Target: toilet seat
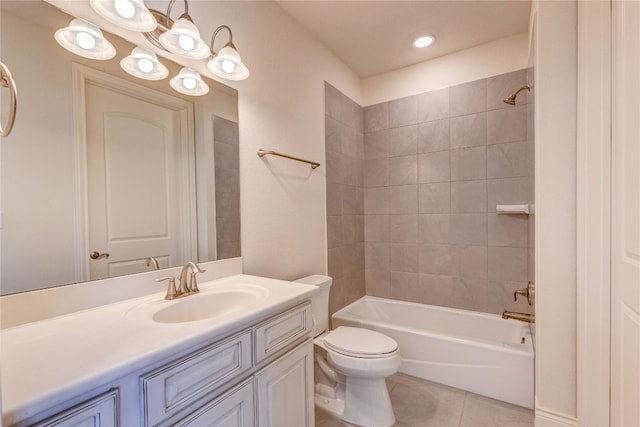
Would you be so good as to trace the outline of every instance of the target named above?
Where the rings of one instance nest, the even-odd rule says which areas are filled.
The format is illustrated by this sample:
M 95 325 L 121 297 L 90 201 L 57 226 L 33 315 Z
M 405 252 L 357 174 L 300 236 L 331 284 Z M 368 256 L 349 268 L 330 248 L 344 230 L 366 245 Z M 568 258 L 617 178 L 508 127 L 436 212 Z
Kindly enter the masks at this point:
M 326 335 L 324 338 L 324 343 L 327 348 L 335 352 L 346 356 L 369 359 L 386 358 L 396 353 L 398 349 L 398 345 L 396 341 L 389 337 L 376 331 L 360 328 L 340 326 Z

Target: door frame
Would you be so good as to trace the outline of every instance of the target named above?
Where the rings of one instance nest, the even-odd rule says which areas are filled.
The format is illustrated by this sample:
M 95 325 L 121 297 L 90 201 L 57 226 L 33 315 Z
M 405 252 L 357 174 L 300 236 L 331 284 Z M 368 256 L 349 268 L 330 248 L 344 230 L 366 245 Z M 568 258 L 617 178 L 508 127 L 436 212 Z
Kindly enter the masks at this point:
M 611 127 L 612 123 L 611 112 L 611 70 L 612 14 L 610 1 L 578 2 L 578 77 L 577 202 L 577 274 L 577 412 L 580 425 L 608 426 L 610 422 L 610 337 L 611 319 L 610 303 L 611 281 Z
M 75 213 L 74 224 L 74 255 L 77 281 L 89 281 L 89 232 L 88 186 L 86 160 L 87 147 L 86 128 L 86 108 L 85 85 L 89 83 L 175 111 L 180 115 L 180 145 L 179 150 L 182 161 L 179 193 L 182 198 L 178 212 L 182 229 L 182 251 L 185 259 L 195 259 L 197 252 L 196 190 L 195 181 L 195 142 L 194 107 L 192 103 L 187 101 L 105 73 L 74 62 L 72 68 L 73 110 L 72 114 L 74 131 L 73 138 L 75 165 L 74 175 Z

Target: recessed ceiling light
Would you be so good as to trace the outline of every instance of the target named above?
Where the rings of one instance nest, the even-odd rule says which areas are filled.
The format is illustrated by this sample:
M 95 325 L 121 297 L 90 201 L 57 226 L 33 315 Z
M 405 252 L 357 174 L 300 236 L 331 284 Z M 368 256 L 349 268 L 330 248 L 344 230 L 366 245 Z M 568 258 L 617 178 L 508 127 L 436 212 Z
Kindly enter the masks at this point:
M 414 40 L 413 45 L 418 48 L 421 48 L 426 47 L 430 45 L 434 42 L 434 37 L 430 35 L 426 35 L 418 37 Z

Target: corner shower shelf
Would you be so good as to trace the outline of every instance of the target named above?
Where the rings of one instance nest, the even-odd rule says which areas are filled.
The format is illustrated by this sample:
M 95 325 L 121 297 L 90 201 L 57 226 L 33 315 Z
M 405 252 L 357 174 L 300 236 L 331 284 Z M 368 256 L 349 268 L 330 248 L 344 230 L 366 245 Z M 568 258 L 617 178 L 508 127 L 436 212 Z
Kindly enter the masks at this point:
M 533 205 L 525 204 L 514 204 L 510 205 L 496 205 L 496 214 L 522 214 L 527 215 L 534 212 L 534 208 Z

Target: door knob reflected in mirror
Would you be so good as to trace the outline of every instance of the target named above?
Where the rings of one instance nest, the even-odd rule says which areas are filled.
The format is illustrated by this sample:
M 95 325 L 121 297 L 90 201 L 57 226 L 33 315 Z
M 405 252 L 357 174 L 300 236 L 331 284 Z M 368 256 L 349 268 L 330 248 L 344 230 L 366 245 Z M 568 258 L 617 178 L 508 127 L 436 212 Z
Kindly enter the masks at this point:
M 108 253 L 102 253 L 102 254 L 96 251 L 94 251 L 90 253 L 90 258 L 94 260 L 97 260 L 103 258 L 107 258 L 111 255 Z

